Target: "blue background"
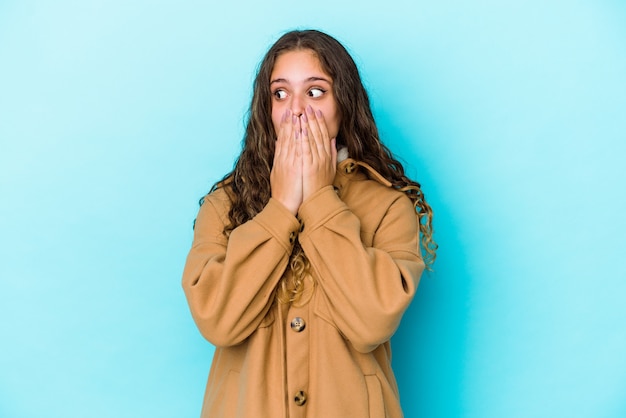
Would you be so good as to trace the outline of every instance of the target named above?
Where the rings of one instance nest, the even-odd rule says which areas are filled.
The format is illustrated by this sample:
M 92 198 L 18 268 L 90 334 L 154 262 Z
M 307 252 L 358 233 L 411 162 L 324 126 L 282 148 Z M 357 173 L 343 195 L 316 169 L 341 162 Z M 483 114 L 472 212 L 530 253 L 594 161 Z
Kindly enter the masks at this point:
M 442 1 L 394 0 L 372 3 L 319 0 L 315 2 L 87 1 L 1 1 L 0 11 L 0 417 L 197 417 L 213 350 L 196 331 L 179 284 L 199 199 L 231 166 L 238 152 L 255 69 L 268 46 L 286 29 L 312 27 L 328 31 L 347 46 L 361 68 L 384 140 L 406 163 L 407 171 L 422 183 L 436 214 L 436 237 L 441 247 L 435 273 L 424 276 L 417 296 L 394 339 L 394 361 L 407 417 L 445 418 L 560 417 L 626 417 L 625 193 L 626 115 L 626 3 L 616 0 Z

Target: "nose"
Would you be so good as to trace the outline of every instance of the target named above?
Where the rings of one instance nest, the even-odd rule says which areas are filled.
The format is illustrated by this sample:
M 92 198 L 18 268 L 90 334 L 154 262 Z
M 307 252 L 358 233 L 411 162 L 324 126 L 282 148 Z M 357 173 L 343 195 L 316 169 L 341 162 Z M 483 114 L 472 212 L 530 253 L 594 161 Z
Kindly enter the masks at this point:
M 292 98 L 291 105 L 291 110 L 293 114 L 299 117 L 303 114 L 304 110 L 304 102 L 301 97 L 295 96 Z

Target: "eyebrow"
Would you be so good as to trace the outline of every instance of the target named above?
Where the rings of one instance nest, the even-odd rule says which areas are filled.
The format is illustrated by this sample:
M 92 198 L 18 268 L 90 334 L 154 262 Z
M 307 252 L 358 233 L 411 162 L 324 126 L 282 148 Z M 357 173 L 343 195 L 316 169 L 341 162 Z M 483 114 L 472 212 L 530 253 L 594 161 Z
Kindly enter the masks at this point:
M 323 77 L 312 76 L 304 80 L 306 82 L 323 81 L 329 83 L 327 84 L 332 84 L 331 81 Z M 270 83 L 270 85 L 277 83 L 285 83 L 289 84 L 288 80 L 284 78 L 279 78 L 272 80 Z

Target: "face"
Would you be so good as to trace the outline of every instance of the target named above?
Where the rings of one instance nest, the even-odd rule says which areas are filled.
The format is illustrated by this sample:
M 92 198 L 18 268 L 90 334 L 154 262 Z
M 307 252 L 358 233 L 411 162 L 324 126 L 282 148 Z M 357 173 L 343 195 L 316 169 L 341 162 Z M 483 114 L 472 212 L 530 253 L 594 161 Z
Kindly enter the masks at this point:
M 270 79 L 270 90 L 272 94 L 272 120 L 275 132 L 279 131 L 280 122 L 286 110 L 290 109 L 295 115 L 301 115 L 309 104 L 315 110 L 320 110 L 324 117 L 330 138 L 336 137 L 338 133 L 340 124 L 340 117 L 332 88 L 333 81 L 330 76 L 323 71 L 319 60 L 314 52 L 310 50 L 296 50 L 283 53 L 276 60 Z

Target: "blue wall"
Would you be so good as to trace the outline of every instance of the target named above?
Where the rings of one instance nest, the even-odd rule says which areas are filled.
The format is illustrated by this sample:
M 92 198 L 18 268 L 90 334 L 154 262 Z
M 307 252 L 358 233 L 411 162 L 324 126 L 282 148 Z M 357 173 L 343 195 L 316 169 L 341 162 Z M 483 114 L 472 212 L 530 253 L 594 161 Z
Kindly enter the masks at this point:
M 435 274 L 426 275 L 394 341 L 394 358 L 407 418 L 625 417 L 626 413 L 626 305 L 624 159 L 626 147 L 626 5 L 620 1 L 455 1 L 389 0 L 379 7 L 325 0 L 314 2 L 226 2 L 216 5 L 198 1 L 2 1 L 0 11 L 0 417 L 197 417 L 213 349 L 195 331 L 179 282 L 200 196 L 231 167 L 239 148 L 254 69 L 269 45 L 287 28 L 316 27 L 333 34 L 349 48 L 362 69 L 384 140 L 406 161 L 408 172 L 422 182 L 436 213 L 436 232 L 441 248 Z

